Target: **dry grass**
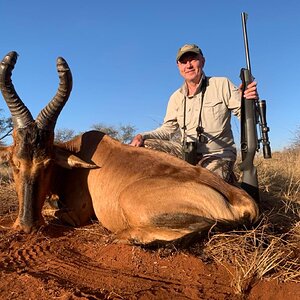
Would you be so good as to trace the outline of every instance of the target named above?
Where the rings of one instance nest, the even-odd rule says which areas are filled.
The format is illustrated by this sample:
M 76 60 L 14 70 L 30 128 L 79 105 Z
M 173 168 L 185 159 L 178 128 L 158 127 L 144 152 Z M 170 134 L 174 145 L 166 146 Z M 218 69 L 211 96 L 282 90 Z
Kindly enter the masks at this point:
M 260 184 L 261 198 L 260 208 L 261 214 L 259 221 L 253 228 L 221 233 L 211 232 L 209 238 L 205 244 L 201 243 L 201 256 L 207 258 L 225 266 L 232 278 L 232 286 L 238 295 L 245 295 L 258 280 L 265 279 L 275 279 L 282 282 L 292 281 L 300 283 L 300 161 L 300 151 L 286 151 L 274 153 L 272 159 L 265 160 L 259 156 L 256 160 Z M 0 184 L 9 184 L 11 180 L 11 174 L 9 168 L 3 166 L 0 170 Z M 190 250 L 195 255 L 199 255 L 199 249 L 193 245 Z M 90 227 L 81 230 L 89 230 L 94 227 Z
M 251 230 L 234 231 L 225 233 L 217 233 L 212 235 L 206 244 L 205 249 L 206 255 L 210 256 L 217 262 L 225 266 L 232 278 L 232 285 L 238 295 L 246 294 L 255 283 L 263 278 L 276 279 L 281 282 L 291 281 L 300 283 L 300 151 L 287 151 L 274 153 L 272 159 L 265 160 L 259 156 L 256 160 L 260 184 L 261 198 L 260 208 L 261 214 L 259 223 Z
M 291 233 L 278 235 L 273 232 L 268 225 L 266 220 L 262 220 L 260 224 L 255 228 L 251 230 L 239 231 L 234 231 L 227 233 L 213 235 L 206 245 L 205 252 L 212 257 L 217 262 L 225 266 L 232 278 L 232 285 L 238 294 L 246 294 L 255 283 L 263 278 L 267 278 L 277 279 L 283 282 L 291 281 L 300 282 L 300 267 L 299 244 L 291 235 Z
M 11 170 L 7 164 L 3 164 L 1 165 L 0 166 L 0 187 L 3 184 L 8 184 L 12 182 L 12 174 Z
M 298 201 L 299 204 L 300 198 L 300 151 L 290 150 L 286 150 L 282 152 L 278 152 L 274 153 L 272 159 L 265 160 L 261 158 L 257 158 L 257 162 L 259 173 L 259 180 L 262 191 L 268 192 L 273 196 L 279 197 L 285 200 Z

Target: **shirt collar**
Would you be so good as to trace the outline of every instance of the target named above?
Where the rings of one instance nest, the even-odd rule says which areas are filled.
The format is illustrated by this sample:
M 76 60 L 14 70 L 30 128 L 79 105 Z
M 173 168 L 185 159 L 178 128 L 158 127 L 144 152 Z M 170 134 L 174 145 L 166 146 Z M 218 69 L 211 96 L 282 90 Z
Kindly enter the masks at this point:
M 199 84 L 195 93 L 193 96 L 199 93 L 200 93 L 201 89 L 202 86 L 204 81 L 205 81 L 206 76 L 204 72 L 202 70 L 202 74 Z M 187 97 L 188 95 L 188 90 L 186 82 L 184 82 L 182 86 L 181 86 L 179 90 L 183 95 Z

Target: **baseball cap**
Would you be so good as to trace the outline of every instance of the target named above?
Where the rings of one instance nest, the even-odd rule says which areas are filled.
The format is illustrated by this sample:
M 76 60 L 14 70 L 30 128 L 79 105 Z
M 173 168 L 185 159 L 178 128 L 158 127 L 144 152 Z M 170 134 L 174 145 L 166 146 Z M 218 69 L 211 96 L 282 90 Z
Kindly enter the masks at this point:
M 191 52 L 196 54 L 200 54 L 202 57 L 203 55 L 202 51 L 197 45 L 193 44 L 186 44 L 179 48 L 179 49 L 177 53 L 176 60 L 178 62 L 182 56 L 186 53 Z

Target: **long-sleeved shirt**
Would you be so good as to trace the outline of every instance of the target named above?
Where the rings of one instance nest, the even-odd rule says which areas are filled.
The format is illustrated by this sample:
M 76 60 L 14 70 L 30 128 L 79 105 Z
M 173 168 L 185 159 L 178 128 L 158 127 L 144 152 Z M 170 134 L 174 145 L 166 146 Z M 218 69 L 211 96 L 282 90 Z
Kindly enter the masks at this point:
M 172 94 L 169 100 L 165 117 L 162 126 L 152 131 L 142 133 L 143 139 L 170 139 L 175 132 L 180 129 L 182 137 L 184 133 L 184 124 L 186 128 L 185 133 L 188 142 L 197 142 L 197 152 L 203 156 L 210 155 L 214 155 L 230 159 L 235 160 L 236 156 L 236 150 L 231 127 L 231 113 L 240 118 L 241 95 L 237 87 L 228 79 L 224 77 L 206 77 L 204 75 L 195 94 L 188 97 L 188 91 L 185 83 L 177 90 Z M 200 125 L 203 129 L 203 136 L 206 138 L 204 143 L 200 142 L 197 133 L 196 128 Z M 203 96 L 202 82 L 206 81 L 206 88 Z M 184 103 L 186 101 L 186 115 L 184 119 Z

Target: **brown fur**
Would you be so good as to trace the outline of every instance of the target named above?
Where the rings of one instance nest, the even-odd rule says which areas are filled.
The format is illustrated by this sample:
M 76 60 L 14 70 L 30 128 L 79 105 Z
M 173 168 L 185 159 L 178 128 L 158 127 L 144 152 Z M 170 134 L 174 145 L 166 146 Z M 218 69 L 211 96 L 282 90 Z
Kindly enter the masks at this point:
M 9 157 L 13 170 L 19 201 L 19 215 L 15 223 L 16 228 L 29 232 L 39 227 L 43 222 L 41 211 L 46 196 L 57 195 L 62 207 L 57 216 L 68 224 L 79 226 L 87 223 L 95 216 L 108 229 L 116 234 L 117 239 L 142 243 L 149 243 L 155 240 L 171 240 L 178 239 L 193 232 L 206 230 L 216 223 L 229 225 L 246 224 L 255 221 L 258 215 L 258 209 L 253 199 L 242 190 L 226 183 L 216 175 L 206 169 L 192 166 L 182 160 L 164 153 L 149 149 L 132 147 L 121 143 L 100 132 L 90 131 L 64 144 L 52 145 L 51 141 L 43 144 L 45 149 L 36 150 L 43 139 L 39 138 L 32 139 L 32 134 L 27 134 L 31 139 L 30 144 L 19 137 L 25 134 L 19 130 L 14 133 L 15 144 L 0 151 L 2 157 Z M 80 163 L 73 164 L 70 160 L 75 156 Z M 33 190 L 31 194 L 23 194 L 29 190 Z M 36 136 L 44 136 L 44 133 Z
M 0 161 L 8 161 L 12 169 L 19 201 L 19 213 L 14 225 L 16 229 L 28 232 L 36 230 L 43 224 L 42 208 L 46 197 L 59 199 L 60 207 L 57 216 L 68 224 L 78 226 L 88 223 L 95 215 L 103 226 L 115 233 L 118 240 L 132 241 L 140 243 L 151 243 L 155 241 L 170 241 L 205 231 L 216 223 L 220 226 L 233 226 L 239 224 L 247 224 L 255 221 L 258 215 L 258 209 L 254 200 L 242 190 L 228 184 L 206 169 L 192 166 L 180 159 L 161 152 L 143 148 L 137 148 L 122 144 L 100 132 L 90 131 L 66 143 L 53 145 L 54 128 L 58 117 L 70 94 L 72 87 L 72 75 L 66 61 L 60 57 L 56 60 L 60 81 L 58 92 L 34 120 L 30 112 L 16 93 L 11 81 L 11 74 L 17 59 L 17 54 L 14 50 L 5 56 L 0 65 L 0 89 L 11 113 L 14 126 L 13 137 L 14 145 L 0 148 Z
M 152 242 L 153 240 L 176 239 L 195 230 L 207 229 L 217 221 L 235 224 L 240 222 L 251 223 L 257 218 L 258 210 L 254 200 L 242 190 L 228 184 L 208 170 L 198 167 L 194 167 L 175 157 L 157 151 L 141 148 L 137 148 L 122 144 L 99 132 L 93 131 L 84 134 L 71 141 L 59 146 L 75 154 L 86 162 L 96 164 L 99 168 L 90 170 L 82 169 L 65 171 L 63 184 L 54 192 L 61 195 L 61 200 L 69 211 L 59 216 L 74 225 L 80 225 L 86 223 L 95 214 L 98 219 L 105 227 L 118 235 L 121 239 L 138 241 L 142 243 Z M 180 222 L 185 225 L 180 226 L 176 223 Z M 63 172 L 59 168 L 58 173 Z
M 53 133 L 47 131 L 39 130 L 33 122 L 30 126 L 13 131 L 14 145 L 9 147 L 3 147 L 0 152 L 2 153 L 1 160 L 9 162 L 12 169 L 17 193 L 19 201 L 19 213 L 17 219 L 14 224 L 14 228 L 19 228 L 29 233 L 33 228 L 37 228 L 44 223 L 42 215 L 42 208 L 44 201 L 40 199 L 45 199 L 47 195 L 51 177 L 51 171 L 53 163 Z

